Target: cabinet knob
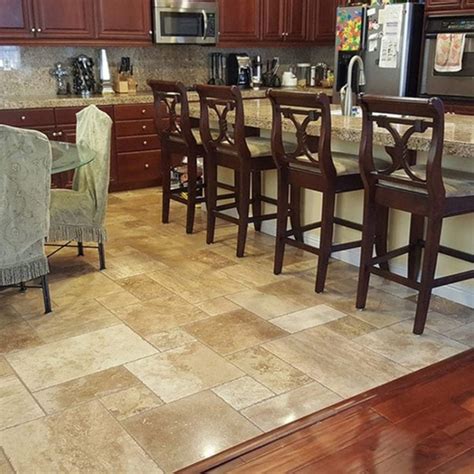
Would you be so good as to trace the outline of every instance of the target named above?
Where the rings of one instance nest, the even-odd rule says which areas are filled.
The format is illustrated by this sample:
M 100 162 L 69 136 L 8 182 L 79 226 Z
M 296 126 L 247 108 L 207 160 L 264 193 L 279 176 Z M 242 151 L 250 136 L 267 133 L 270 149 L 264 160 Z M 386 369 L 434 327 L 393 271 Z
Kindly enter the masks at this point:
M 34 33 L 36 32 L 36 28 L 31 28 L 31 32 Z
M 52 134 L 53 137 L 56 137 L 57 135 L 56 131 L 55 133 L 54 131 Z
M 40 29 L 39 27 L 37 30 L 38 33 L 41 33 L 42 31 L 41 27 Z
M 148 163 L 146 164 L 145 165 L 145 169 L 149 169 L 149 167 L 150 167 Z
M 148 143 L 145 139 L 145 141 L 143 141 L 143 145 L 146 145 L 144 146 L 148 145 Z
M 146 109 L 142 109 L 141 113 L 144 114 L 146 114 Z
M 61 137 L 63 136 L 63 132 L 61 131 L 60 131 L 56 134 Z
M 149 32 L 150 35 L 153 35 L 153 31 L 151 29 Z
M 143 130 L 146 130 L 147 128 L 146 124 L 145 126 L 144 124 L 142 127 Z
M 21 120 L 24 121 L 26 120 L 26 116 L 22 115 L 24 116 L 21 116 Z

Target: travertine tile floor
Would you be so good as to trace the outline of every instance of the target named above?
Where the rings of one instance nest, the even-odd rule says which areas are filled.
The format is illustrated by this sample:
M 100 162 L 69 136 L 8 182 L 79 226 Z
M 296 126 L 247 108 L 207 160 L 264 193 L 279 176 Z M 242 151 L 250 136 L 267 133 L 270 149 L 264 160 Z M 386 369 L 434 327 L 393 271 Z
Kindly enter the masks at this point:
M 284 275 L 272 274 L 273 238 L 250 232 L 246 259 L 235 258 L 235 226 L 220 225 L 215 246 L 205 246 L 203 215 L 199 216 L 194 236 L 184 235 L 184 207 L 173 205 L 171 225 L 160 225 L 160 190 L 147 190 L 111 195 L 108 222 L 110 241 L 107 246 L 108 268 L 103 273 L 97 272 L 97 254 L 90 250 L 80 259 L 70 249 L 51 258 L 51 288 L 55 313 L 43 316 L 39 290 L 29 290 L 25 295 L 9 289 L 0 293 L 0 471 L 25 473 L 84 472 L 145 473 L 170 472 L 336 402 L 460 352 L 474 345 L 474 311 L 435 297 L 424 337 L 415 337 L 411 332 L 415 306 L 412 292 L 374 277 L 366 312 L 354 310 L 357 269 L 334 260 L 331 264 L 327 292 L 321 296 L 313 293 L 315 262 L 312 256 L 293 249 L 288 250 Z

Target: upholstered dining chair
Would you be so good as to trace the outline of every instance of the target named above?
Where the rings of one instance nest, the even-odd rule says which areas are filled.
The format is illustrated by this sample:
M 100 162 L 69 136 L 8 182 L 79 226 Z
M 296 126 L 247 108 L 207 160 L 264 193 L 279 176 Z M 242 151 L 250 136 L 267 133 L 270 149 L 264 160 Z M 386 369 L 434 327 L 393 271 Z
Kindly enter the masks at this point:
M 51 312 L 51 306 L 47 276 L 49 272 L 48 264 L 44 249 L 44 243 L 48 233 L 48 221 L 50 193 L 50 178 L 52 159 L 51 146 L 46 136 L 39 132 L 0 125 L 0 287 L 20 286 L 23 291 L 27 287 L 26 283 L 40 278 L 43 294 L 45 313 Z
M 88 164 L 76 170 L 74 177 L 72 190 L 58 189 L 51 192 L 49 241 L 53 242 L 62 241 L 76 241 L 79 255 L 83 255 L 84 242 L 96 242 L 99 253 L 100 269 L 105 269 L 105 256 L 104 243 L 107 237 L 105 223 L 109 184 L 112 119 L 105 113 L 100 110 L 96 106 L 92 105 L 77 113 L 77 145 L 95 154 L 95 158 Z

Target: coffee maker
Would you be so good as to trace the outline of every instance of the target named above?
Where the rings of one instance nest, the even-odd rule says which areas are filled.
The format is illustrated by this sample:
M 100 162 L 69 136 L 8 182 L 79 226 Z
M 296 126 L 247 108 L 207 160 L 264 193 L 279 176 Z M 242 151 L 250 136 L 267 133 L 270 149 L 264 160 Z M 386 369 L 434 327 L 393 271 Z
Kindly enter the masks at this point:
M 244 53 L 234 53 L 227 56 L 227 85 L 236 85 L 244 89 L 251 87 L 252 63 L 248 54 Z

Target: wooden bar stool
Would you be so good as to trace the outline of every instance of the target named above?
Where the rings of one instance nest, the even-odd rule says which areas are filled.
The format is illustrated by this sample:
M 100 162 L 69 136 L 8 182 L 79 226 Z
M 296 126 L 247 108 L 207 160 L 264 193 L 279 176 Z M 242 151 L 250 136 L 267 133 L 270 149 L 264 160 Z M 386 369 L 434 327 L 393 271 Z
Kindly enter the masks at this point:
M 273 154 L 278 170 L 278 216 L 276 246 L 274 265 L 274 274 L 281 274 L 286 244 L 299 248 L 318 255 L 318 266 L 315 292 L 319 293 L 324 291 L 329 259 L 332 253 L 361 246 L 361 240 L 338 244 L 333 244 L 333 229 L 335 224 L 361 231 L 362 225 L 335 216 L 335 203 L 337 194 L 364 189 L 356 156 L 331 153 L 331 115 L 329 98 L 324 94 L 285 92 L 270 90 L 268 94 L 273 107 L 273 121 L 272 134 Z M 300 196 L 301 188 L 321 192 L 323 196 L 322 213 L 321 221 L 302 226 L 300 220 Z M 320 244 L 318 248 L 305 243 L 303 239 L 304 233 L 320 228 Z M 289 147 L 283 141 L 283 131 L 295 133 L 296 144 Z M 309 134 L 308 127 L 316 124 L 320 122 L 319 136 Z M 287 229 L 289 216 L 291 221 L 291 230 Z
M 276 213 L 262 216 L 262 203 L 268 203 L 276 205 L 276 200 L 261 195 L 261 171 L 276 169 L 271 152 L 271 140 L 256 136 L 246 136 L 242 95 L 238 87 L 198 85 L 196 89 L 199 94 L 201 109 L 201 118 L 200 127 L 202 139 L 207 155 L 206 166 L 208 219 L 207 226 L 207 243 L 210 244 L 214 241 L 216 217 L 220 218 L 238 225 L 239 229 L 238 233 L 237 256 L 244 257 L 247 232 L 249 223 L 254 223 L 256 231 L 260 231 L 262 221 L 276 219 Z M 217 205 L 219 184 L 217 180 L 217 172 L 218 166 L 234 169 L 236 180 L 236 200 L 228 204 Z M 238 209 L 238 219 L 223 212 L 232 209 Z M 230 132 L 229 115 L 233 115 L 236 120 L 232 120 L 233 130 Z M 215 121 L 219 124 L 217 131 L 211 128 L 211 122 Z M 249 218 L 249 207 L 251 203 L 253 216 Z
M 189 107 L 187 89 L 181 82 L 173 82 L 150 80 L 148 84 L 153 92 L 155 104 L 155 120 L 162 147 L 161 162 L 163 181 L 162 223 L 169 223 L 170 201 L 174 200 L 187 206 L 186 231 L 190 235 L 193 231 L 196 205 L 205 201 L 204 197 L 198 195 L 203 187 L 202 181 L 198 185 L 198 158 L 206 156 L 201 140 L 197 120 L 194 124 L 189 115 Z M 186 190 L 187 198 L 182 198 L 183 189 L 171 189 L 171 181 L 170 176 L 172 168 L 180 164 L 185 156 L 187 157 L 188 184 Z
M 406 99 L 365 95 L 359 98 L 363 113 L 363 128 L 360 155 L 361 172 L 365 187 L 365 204 L 361 261 L 356 307 L 362 310 L 366 304 L 370 275 L 373 273 L 419 291 L 414 328 L 414 334 L 423 334 L 433 288 L 474 278 L 474 270 L 467 271 L 435 279 L 435 272 L 439 253 L 470 262 L 474 262 L 473 255 L 440 245 L 443 218 L 474 212 L 474 174 L 453 172 L 442 167 L 444 136 L 444 107 L 441 99 Z M 409 245 L 373 258 L 374 230 L 378 220 L 375 210 L 379 205 L 411 213 Z M 391 154 L 392 164 L 382 169 L 374 163 L 373 156 L 374 124 L 390 133 L 394 143 Z M 414 165 L 409 158 L 408 141 L 420 134 L 431 131 L 427 165 Z M 408 278 L 374 266 L 404 254 L 408 254 Z M 418 279 L 421 266 L 422 248 L 424 252 L 421 279 Z M 425 239 L 424 234 L 425 221 L 427 221 Z

